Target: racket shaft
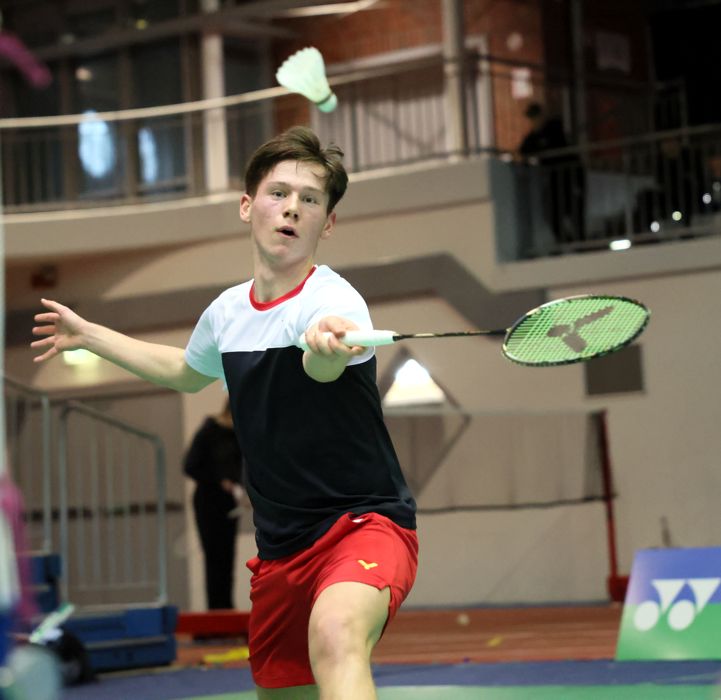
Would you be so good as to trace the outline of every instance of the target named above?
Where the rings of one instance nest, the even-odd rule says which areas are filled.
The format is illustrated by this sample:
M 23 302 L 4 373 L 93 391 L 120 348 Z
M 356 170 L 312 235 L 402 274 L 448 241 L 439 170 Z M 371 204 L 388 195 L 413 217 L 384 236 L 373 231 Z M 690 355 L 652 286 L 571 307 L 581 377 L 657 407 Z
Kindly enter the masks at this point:
M 401 340 L 460 337 L 493 336 L 505 336 L 507 332 L 505 329 L 435 333 L 400 334 L 395 331 L 369 329 L 371 330 L 355 330 L 347 331 L 341 339 L 346 345 L 352 346 L 375 347 L 379 346 L 390 345 Z M 305 342 L 305 334 L 301 334 L 298 344 L 302 349 L 307 350 L 308 346 Z

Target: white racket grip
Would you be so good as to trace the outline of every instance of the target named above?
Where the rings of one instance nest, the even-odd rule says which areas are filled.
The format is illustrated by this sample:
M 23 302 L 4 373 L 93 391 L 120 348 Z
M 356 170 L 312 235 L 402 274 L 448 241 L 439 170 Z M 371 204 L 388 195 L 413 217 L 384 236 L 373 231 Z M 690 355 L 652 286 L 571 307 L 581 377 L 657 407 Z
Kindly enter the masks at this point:
M 353 330 L 347 331 L 341 339 L 346 345 L 351 346 L 373 347 L 392 344 L 397 333 L 390 330 L 379 330 L 371 329 L 369 330 Z M 297 344 L 304 350 L 309 350 L 308 346 L 305 340 L 305 333 L 302 333 Z
M 345 344 L 351 346 L 355 345 L 366 347 L 373 347 L 393 344 L 395 336 L 399 333 L 389 330 L 380 330 L 371 329 L 367 330 L 351 330 L 346 332 L 342 339 Z

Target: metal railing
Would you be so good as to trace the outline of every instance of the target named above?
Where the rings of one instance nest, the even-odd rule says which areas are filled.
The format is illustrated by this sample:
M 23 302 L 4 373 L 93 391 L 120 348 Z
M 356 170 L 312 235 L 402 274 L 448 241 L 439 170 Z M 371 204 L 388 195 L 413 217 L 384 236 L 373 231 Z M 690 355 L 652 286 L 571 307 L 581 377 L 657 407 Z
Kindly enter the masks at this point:
M 626 139 L 590 144 L 584 149 L 565 149 L 545 153 L 526 164 L 508 163 L 519 200 L 529 203 L 525 220 L 521 226 L 517 258 L 534 257 L 555 253 L 607 249 L 622 249 L 630 246 L 721 234 L 721 125 L 659 132 L 630 140 Z
M 530 125 L 523 114 L 529 101 L 539 101 L 562 116 L 568 128 L 573 123 L 570 111 L 572 87 L 567 79 L 548 75 L 543 68 L 500 61 L 475 48 L 468 50 L 464 67 L 467 138 L 461 148 L 447 139 L 449 105 L 445 96 L 443 60 L 439 50 L 380 67 L 330 77 L 340 102 L 336 111 L 327 115 L 310 108 L 308 101 L 279 87 L 229 97 L 168 106 L 88 114 L 0 120 L 4 202 L 7 213 L 70 208 L 203 195 L 211 190 L 240 188 L 247 158 L 268 136 L 296 123 L 312 125 L 324 141 L 333 140 L 345 149 L 347 166 L 353 172 L 459 155 L 515 150 Z M 625 82 L 589 83 L 589 100 L 603 101 L 606 110 L 588 110 L 599 119 L 587 126 L 592 137 L 629 135 L 653 130 L 655 111 L 682 113 L 683 91 Z M 622 125 L 623 133 L 609 132 L 608 124 Z
M 6 378 L 5 398 L 9 425 L 8 442 L 11 470 L 24 496 L 28 534 L 33 554 L 60 554 L 62 569 L 60 585 L 62 598 L 83 609 L 164 604 L 168 597 L 166 505 L 166 470 L 164 446 L 158 437 L 75 401 L 52 401 L 48 395 Z
M 26 533 L 31 550 L 45 554 L 51 553 L 53 544 L 52 521 L 52 495 L 54 484 L 52 478 L 52 414 L 50 400 L 47 394 L 26 386 L 6 376 L 4 386 L 6 407 L 7 451 L 11 472 L 15 481 L 23 493 L 27 510 L 30 516 Z
M 167 602 L 167 568 L 165 505 L 165 462 L 163 445 L 157 437 L 71 400 L 60 409 L 58 435 L 58 469 L 60 501 L 60 525 L 59 548 L 65 567 L 63 591 L 66 600 L 73 589 L 73 600 L 102 600 L 103 604 L 127 603 L 127 593 L 132 590 L 144 592 L 146 596 L 155 588 L 155 603 Z M 148 530 L 155 528 L 156 550 L 154 557 Z M 154 488 L 148 488 L 147 476 L 151 469 L 154 464 Z M 72 454 L 72 479 L 69 467 Z M 148 501 L 147 494 L 155 495 Z

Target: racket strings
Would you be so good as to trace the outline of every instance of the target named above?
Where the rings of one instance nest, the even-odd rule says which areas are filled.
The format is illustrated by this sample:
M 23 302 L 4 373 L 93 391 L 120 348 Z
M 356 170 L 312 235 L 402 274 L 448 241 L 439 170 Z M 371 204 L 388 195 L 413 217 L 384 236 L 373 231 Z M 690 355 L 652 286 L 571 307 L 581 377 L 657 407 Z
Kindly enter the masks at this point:
M 607 354 L 631 342 L 644 328 L 648 320 L 648 311 L 644 306 L 630 299 L 607 297 L 593 297 L 562 300 L 542 306 L 519 321 L 510 331 L 504 345 L 504 351 L 509 358 L 522 364 L 537 365 L 564 364 Z

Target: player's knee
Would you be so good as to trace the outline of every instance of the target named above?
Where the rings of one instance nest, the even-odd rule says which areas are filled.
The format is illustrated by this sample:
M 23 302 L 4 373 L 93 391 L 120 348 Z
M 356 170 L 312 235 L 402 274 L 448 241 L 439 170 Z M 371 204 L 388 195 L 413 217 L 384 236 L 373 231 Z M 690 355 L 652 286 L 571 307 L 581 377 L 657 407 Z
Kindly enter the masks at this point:
M 309 643 L 311 654 L 316 660 L 324 660 L 330 662 L 341 662 L 351 656 L 367 656 L 370 652 L 370 642 L 362 624 L 349 610 L 332 610 L 316 616 L 311 622 L 309 629 Z

